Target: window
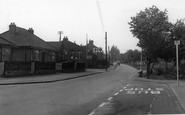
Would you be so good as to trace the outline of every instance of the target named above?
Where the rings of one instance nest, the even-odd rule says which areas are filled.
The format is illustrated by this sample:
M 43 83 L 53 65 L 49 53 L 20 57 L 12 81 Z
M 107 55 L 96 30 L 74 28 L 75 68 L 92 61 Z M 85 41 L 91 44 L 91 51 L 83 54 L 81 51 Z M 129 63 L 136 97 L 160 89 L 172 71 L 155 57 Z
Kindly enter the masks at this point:
M 2 61 L 10 61 L 11 49 L 9 48 L 2 48 Z
M 55 53 L 51 52 L 51 58 L 52 60 L 50 61 L 55 61 L 56 57 Z
M 75 59 L 75 52 L 73 51 L 71 51 L 70 57 L 71 59 Z
M 31 60 L 34 61 L 39 61 L 39 50 L 34 50 L 32 51 Z
M 81 60 L 82 58 L 82 52 L 78 51 L 80 52 L 77 52 L 77 59 Z

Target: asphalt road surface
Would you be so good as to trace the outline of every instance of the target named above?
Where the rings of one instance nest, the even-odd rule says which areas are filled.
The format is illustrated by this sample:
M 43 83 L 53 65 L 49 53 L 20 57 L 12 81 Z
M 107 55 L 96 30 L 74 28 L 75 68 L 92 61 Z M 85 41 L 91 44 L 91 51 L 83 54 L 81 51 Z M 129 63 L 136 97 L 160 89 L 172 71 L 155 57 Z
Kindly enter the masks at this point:
M 128 84 L 125 86 L 112 96 L 107 99 L 106 101 L 101 104 L 88 115 L 128 115 L 147 114 L 181 114 L 185 113 L 182 107 L 173 93 L 169 86 L 165 84 L 151 83 L 153 82 L 147 83 L 149 82 L 136 82 L 132 81 L 132 82 Z
M 117 66 L 119 67 L 115 70 L 106 72 L 105 73 L 88 76 L 81 78 L 73 79 L 65 81 L 54 82 L 50 83 L 34 84 L 10 85 L 0 86 L 0 115 L 87 115 L 95 108 L 109 97 L 111 96 L 124 86 L 129 81 L 133 78 L 133 76 L 137 74 L 137 72 L 134 68 L 124 65 L 121 66 Z

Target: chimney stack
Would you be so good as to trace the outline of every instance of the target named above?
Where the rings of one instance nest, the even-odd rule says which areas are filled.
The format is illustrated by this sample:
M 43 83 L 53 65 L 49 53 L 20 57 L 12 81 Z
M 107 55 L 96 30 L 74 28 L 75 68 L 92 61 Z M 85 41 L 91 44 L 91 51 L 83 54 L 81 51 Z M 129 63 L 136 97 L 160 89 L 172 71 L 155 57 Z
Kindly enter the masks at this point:
M 68 40 L 67 36 L 64 36 L 63 41 L 68 41 Z
M 28 31 L 29 33 L 34 34 L 34 30 L 31 28 L 29 28 Z
M 92 45 L 94 44 L 94 41 L 93 40 L 89 40 L 89 44 Z
M 9 32 L 11 35 L 15 35 L 16 33 L 16 26 L 14 22 L 10 24 L 9 27 Z

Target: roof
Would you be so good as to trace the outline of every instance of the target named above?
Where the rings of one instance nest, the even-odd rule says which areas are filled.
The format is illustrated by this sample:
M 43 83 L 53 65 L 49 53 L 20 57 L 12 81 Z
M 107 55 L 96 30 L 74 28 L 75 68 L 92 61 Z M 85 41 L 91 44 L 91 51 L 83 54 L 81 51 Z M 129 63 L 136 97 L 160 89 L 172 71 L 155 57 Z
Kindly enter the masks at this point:
M 0 36 L 7 40 L 8 41 L 16 45 L 17 46 L 27 46 L 36 48 L 41 49 L 45 49 L 55 51 L 53 50 L 57 50 L 55 48 L 43 40 L 37 36 L 29 32 L 27 32 L 29 31 L 23 28 L 17 27 L 16 28 L 16 34 L 14 35 L 12 35 L 8 32 L 10 31 L 7 31 L 1 34 Z
M 60 50 L 61 44 L 63 43 L 56 41 L 57 42 L 52 41 L 50 42 L 46 42 L 48 43 L 54 47 L 58 50 Z
M 77 44 L 72 42 L 68 40 L 63 40 L 62 43 L 62 48 L 67 49 L 68 49 L 75 50 L 73 49 L 78 50 L 82 48 L 82 47 Z
M 16 45 L 12 43 L 5 39 L 1 37 L 0 38 L 0 44 L 2 45 L 6 45 L 13 46 Z
M 83 48 L 77 44 L 72 42 L 68 40 L 62 40 L 61 42 L 57 41 L 53 42 L 47 42 L 50 44 L 54 47 L 59 50 L 61 50 L 61 48 L 64 49 L 68 49 L 75 50 L 73 49 L 78 50 L 81 48 Z

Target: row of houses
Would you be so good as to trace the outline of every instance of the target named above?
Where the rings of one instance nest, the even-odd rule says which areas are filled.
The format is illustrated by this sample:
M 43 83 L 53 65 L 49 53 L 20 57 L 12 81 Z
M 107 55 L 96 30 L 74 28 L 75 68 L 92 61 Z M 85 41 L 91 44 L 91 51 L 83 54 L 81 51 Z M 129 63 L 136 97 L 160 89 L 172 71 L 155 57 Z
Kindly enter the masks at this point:
M 105 65 L 104 56 L 102 49 L 94 45 L 94 44 L 93 40 L 89 40 L 89 42 L 87 45 L 83 46 L 70 41 L 69 40 L 67 36 L 64 37 L 62 41 L 59 41 L 47 42 L 40 38 L 34 34 L 34 30 L 32 28 L 26 29 L 16 26 L 14 22 L 9 25 L 9 30 L 4 32 L 0 34 L 0 76 L 15 76 L 35 74 L 50 73 L 57 71 L 55 70 L 62 71 L 69 71 L 67 72 L 76 71 L 85 71 L 85 67 L 97 67 L 98 64 L 100 68 L 101 66 Z

